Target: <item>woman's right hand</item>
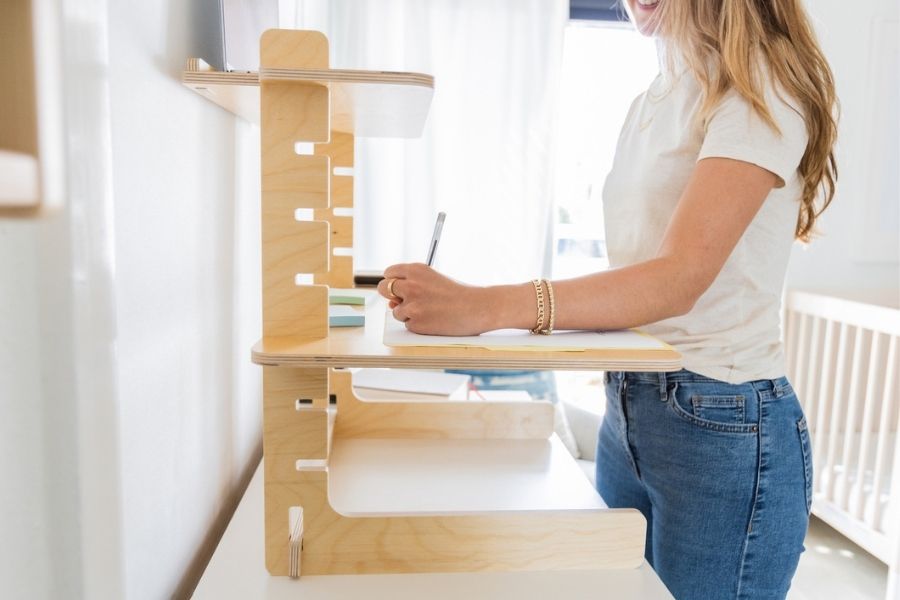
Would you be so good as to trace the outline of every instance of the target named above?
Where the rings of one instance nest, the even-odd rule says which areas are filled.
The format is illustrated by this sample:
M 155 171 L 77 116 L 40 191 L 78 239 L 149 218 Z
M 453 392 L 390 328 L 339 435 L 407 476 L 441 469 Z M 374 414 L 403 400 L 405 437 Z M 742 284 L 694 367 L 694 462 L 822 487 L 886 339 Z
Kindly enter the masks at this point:
M 403 322 L 409 331 L 421 334 L 453 336 L 476 335 L 498 327 L 492 325 L 488 288 L 467 285 L 453 280 L 421 263 L 395 264 L 384 271 L 384 278 L 378 285 L 378 292 L 387 299 L 396 319 Z

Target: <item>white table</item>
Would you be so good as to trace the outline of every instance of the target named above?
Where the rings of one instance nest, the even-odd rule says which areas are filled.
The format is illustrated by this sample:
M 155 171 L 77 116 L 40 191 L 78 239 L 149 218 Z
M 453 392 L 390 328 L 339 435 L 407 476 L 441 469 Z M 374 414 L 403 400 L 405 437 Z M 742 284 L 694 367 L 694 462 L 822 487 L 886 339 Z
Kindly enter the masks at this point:
M 364 598 L 368 600 L 459 600 L 493 600 L 498 598 L 537 599 L 559 596 L 569 599 L 590 598 L 614 598 L 618 600 L 671 600 L 671 596 L 652 569 L 645 563 L 638 569 L 618 570 L 409 574 L 304 576 L 297 580 L 269 576 L 264 566 L 263 495 L 262 466 L 252 480 L 193 596 L 197 600 L 259 599 L 270 600 L 302 599 L 307 600 Z

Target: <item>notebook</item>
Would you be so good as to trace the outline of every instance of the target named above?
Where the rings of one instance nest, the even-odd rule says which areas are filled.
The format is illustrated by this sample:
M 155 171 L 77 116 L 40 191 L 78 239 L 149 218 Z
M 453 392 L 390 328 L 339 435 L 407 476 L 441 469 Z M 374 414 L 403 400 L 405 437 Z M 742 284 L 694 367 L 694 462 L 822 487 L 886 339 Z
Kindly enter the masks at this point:
M 673 350 L 669 345 L 637 330 L 599 331 L 556 331 L 551 335 L 535 335 L 523 330 L 499 330 L 485 333 L 478 336 L 442 336 L 422 335 L 411 332 L 388 311 L 386 315 L 383 341 L 386 346 L 464 346 L 508 350 L 537 351 L 634 350 Z
M 471 377 L 468 375 L 447 373 L 436 371 L 405 369 L 381 369 L 363 368 L 353 372 L 352 381 L 354 387 L 401 392 L 446 396 L 453 396 L 466 391 Z

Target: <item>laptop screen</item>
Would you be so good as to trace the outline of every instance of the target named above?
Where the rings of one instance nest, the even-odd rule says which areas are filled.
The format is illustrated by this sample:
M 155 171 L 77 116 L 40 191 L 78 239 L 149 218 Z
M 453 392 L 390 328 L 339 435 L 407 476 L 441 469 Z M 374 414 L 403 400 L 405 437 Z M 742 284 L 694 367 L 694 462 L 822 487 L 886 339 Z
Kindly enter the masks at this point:
M 259 67 L 259 38 L 265 30 L 278 27 L 278 0 L 221 0 L 224 25 L 224 45 L 225 69 L 231 71 L 257 71 Z

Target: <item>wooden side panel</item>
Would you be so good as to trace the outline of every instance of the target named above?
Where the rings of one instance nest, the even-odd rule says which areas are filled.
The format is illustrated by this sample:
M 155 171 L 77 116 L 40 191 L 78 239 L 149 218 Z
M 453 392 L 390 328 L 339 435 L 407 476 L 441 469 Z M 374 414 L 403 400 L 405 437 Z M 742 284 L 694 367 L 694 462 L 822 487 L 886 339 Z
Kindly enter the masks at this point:
M 263 367 L 263 373 L 266 398 L 274 401 L 292 403 L 300 399 L 309 399 L 313 401 L 312 407 L 325 408 L 328 404 L 328 380 L 329 370 L 325 368 L 318 369 L 308 368 Z
M 351 256 L 331 256 L 331 268 L 329 272 L 316 275 L 315 280 L 317 284 L 327 285 L 333 288 L 354 288 L 353 272 L 353 260 Z
M 286 279 L 293 283 L 295 275 L 299 273 L 313 273 L 327 271 L 330 265 L 330 240 L 331 234 L 328 221 L 297 221 L 290 217 L 286 219 L 278 219 L 265 210 L 263 216 L 263 274 L 264 286 Z
M 327 273 L 330 268 L 330 231 L 328 222 L 297 222 L 294 217 L 296 208 L 327 208 L 330 204 L 331 161 L 328 156 L 301 156 L 296 153 L 296 142 L 330 142 L 330 91 L 325 85 L 284 81 L 261 81 L 262 257 L 263 285 L 263 336 L 268 337 L 299 336 L 305 338 L 323 338 L 328 336 L 327 289 L 320 286 L 297 286 L 294 279 L 297 274 Z M 261 66 L 267 68 L 328 68 L 327 40 L 321 33 L 271 30 L 263 35 L 260 48 Z
M 328 337 L 328 288 L 322 285 L 308 286 L 295 286 L 291 280 L 290 284 L 284 283 L 270 286 L 264 293 L 263 318 L 263 336 L 268 337 L 295 336 L 307 339 L 318 339 Z
M 310 489 L 299 478 L 296 466 L 298 459 L 326 459 L 328 454 L 329 422 L 327 411 L 328 401 L 328 369 L 299 369 L 264 367 L 263 378 L 264 393 L 263 416 L 263 437 L 265 461 L 265 502 L 266 564 L 271 573 L 288 574 L 289 540 L 289 512 L 291 507 L 301 505 L 303 491 Z M 313 399 L 313 406 L 298 410 L 296 401 L 301 398 Z
M 330 220 L 331 230 L 331 238 L 330 242 L 332 248 L 353 248 L 353 221 L 352 217 L 342 216 L 332 216 Z
M 333 371 L 331 378 L 331 391 L 337 398 L 337 414 L 334 427 L 335 438 L 414 438 L 437 439 L 548 439 L 553 432 L 553 406 L 548 402 L 529 401 L 525 402 L 365 402 L 358 399 L 352 391 L 351 374 L 346 371 Z
M 262 206 L 263 337 L 297 336 L 314 339 L 328 336 L 328 297 L 325 285 L 297 286 L 295 280 L 297 274 L 328 273 L 331 264 L 330 226 L 327 221 L 296 221 L 295 214 L 297 208 L 327 209 L 330 205 L 331 160 L 328 155 L 297 155 L 296 142 L 330 142 L 330 92 L 327 86 L 311 83 L 260 81 Z M 266 563 L 269 572 L 288 575 L 290 529 L 289 510 L 303 501 L 302 492 L 310 486 L 300 480 L 296 468 L 297 460 L 327 460 L 329 444 L 328 369 L 285 369 L 269 367 L 264 372 L 263 438 L 266 467 L 265 499 Z M 263 34 L 260 48 L 261 68 L 328 68 L 328 42 L 322 33 L 272 30 Z M 312 405 L 298 405 L 300 398 L 312 399 Z
M 345 209 L 353 207 L 353 176 L 348 174 L 335 175 L 334 169 L 352 169 L 354 158 L 354 137 L 349 134 L 332 131 L 331 141 L 327 144 L 317 144 L 315 149 L 316 155 L 328 155 L 332 168 L 330 197 L 332 207 L 315 210 L 314 219 L 330 222 L 330 240 L 331 248 L 353 248 L 353 217 L 344 215 L 336 216 L 333 209 Z M 331 255 L 330 260 L 330 268 L 328 272 L 318 274 L 315 278 L 316 283 L 329 285 L 330 287 L 349 288 L 353 287 L 353 257 L 346 255 Z
M 295 468 L 289 471 L 285 463 L 280 469 L 270 469 L 268 456 L 266 459 L 264 493 L 265 515 L 265 560 L 266 568 L 271 575 L 289 576 L 290 536 L 290 524 L 289 520 L 290 508 L 294 506 L 301 506 L 304 492 L 310 493 L 310 485 L 301 481 Z M 327 495 L 327 489 L 321 492 Z
M 331 156 L 333 168 L 345 169 L 354 167 L 354 135 L 333 131 L 331 141 L 325 150 Z M 332 172 L 331 189 L 331 202 L 333 207 L 348 208 L 353 208 L 353 175 L 337 175 Z
M 264 370 L 263 388 L 263 431 L 264 451 L 267 461 L 271 459 L 277 462 L 283 460 L 290 461 L 327 458 L 329 426 L 327 391 L 322 388 L 327 385 L 327 369 L 280 369 L 276 367 L 269 367 Z M 298 404 L 297 400 L 305 396 L 317 397 L 316 405 Z M 278 371 L 286 371 L 285 375 Z
M 268 337 L 289 336 L 295 335 L 308 338 L 322 338 L 327 336 L 328 330 L 327 302 L 327 288 L 320 286 L 297 286 L 294 279 L 298 273 L 312 273 L 327 272 L 330 263 L 329 226 L 327 222 L 298 222 L 291 217 L 280 220 L 264 208 L 262 265 L 263 285 L 263 334 Z
M 344 132 L 332 131 L 330 141 L 323 144 L 316 144 L 315 151 L 315 155 L 326 155 L 330 157 L 332 161 L 333 167 L 344 168 L 352 168 L 354 165 L 354 149 L 355 139 L 352 134 Z
M 327 472 L 321 470 L 298 472 L 300 484 L 280 487 L 267 486 L 267 494 L 285 498 L 296 493 L 304 510 L 305 533 L 303 546 L 302 571 L 305 575 L 332 574 L 558 570 L 638 567 L 643 561 L 645 521 L 637 510 L 556 511 L 545 515 L 509 513 L 484 515 L 356 518 L 346 518 L 331 509 L 327 501 Z M 286 574 L 280 562 L 266 563 L 272 574 Z M 286 537 L 280 545 L 287 549 Z
M 318 210 L 313 213 L 313 217 L 318 221 L 327 221 L 329 225 L 329 243 L 333 252 L 335 248 L 353 248 L 353 217 L 337 217 L 329 210 Z M 330 260 L 334 261 L 335 256 L 333 255 Z
M 325 459 L 328 455 L 328 417 L 326 409 L 316 408 L 302 408 L 298 411 L 293 404 L 280 404 L 266 400 L 264 423 L 264 456 L 274 458 L 283 457 L 287 459 L 302 460 Z
M 327 210 L 318 210 L 314 212 L 314 219 L 328 222 L 330 234 L 329 242 L 332 250 L 336 248 L 352 248 L 353 242 L 353 221 L 352 217 L 344 216 L 334 216 L 333 211 Z
M 262 34 L 260 42 L 261 46 L 260 59 L 261 65 L 269 68 L 292 69 L 329 69 L 329 47 L 327 37 L 319 31 L 301 30 L 269 29 Z
M 329 169 L 326 157 L 320 157 L 297 155 L 296 142 L 327 140 L 329 135 L 329 88 L 313 84 L 262 82 L 261 87 L 261 125 L 263 202 L 287 196 L 296 207 L 328 207 Z
M 289 209 L 303 208 L 327 208 L 329 204 L 331 179 L 329 175 L 331 170 L 329 157 L 300 155 L 293 153 L 274 152 L 267 160 L 266 170 L 264 174 L 262 192 L 265 204 L 273 211 L 288 205 Z
M 353 208 L 353 176 L 333 175 L 331 182 L 331 203 L 334 208 Z

